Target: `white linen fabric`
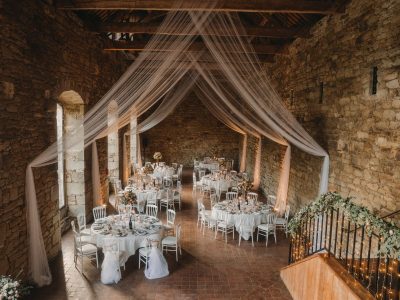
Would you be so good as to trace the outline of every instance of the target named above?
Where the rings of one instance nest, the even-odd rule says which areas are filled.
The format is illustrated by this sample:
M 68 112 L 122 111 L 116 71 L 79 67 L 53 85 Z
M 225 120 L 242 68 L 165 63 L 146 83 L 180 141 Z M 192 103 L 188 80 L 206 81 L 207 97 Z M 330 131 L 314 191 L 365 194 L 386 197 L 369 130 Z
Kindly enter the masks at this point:
M 165 277 L 169 275 L 168 265 L 166 260 L 163 255 L 163 254 L 159 248 L 152 246 L 149 256 L 148 261 L 147 267 L 144 272 L 147 279 L 156 279 Z
M 110 284 L 117 283 L 121 280 L 120 265 L 120 254 L 117 243 L 116 239 L 110 238 L 106 238 L 108 239 L 104 239 L 103 250 L 104 255 L 104 259 L 102 264 L 101 279 L 102 284 Z
M 145 49 L 109 91 L 85 114 L 83 125 L 79 126 L 63 137 L 68 141 L 68 147 L 73 147 L 81 142 L 80 137 L 84 136 L 85 148 L 96 140 L 130 123 L 132 117 L 137 118 L 154 105 L 178 85 L 184 85 L 177 90 L 187 94 L 188 89 L 186 83 L 191 84 L 190 78 L 197 83 L 196 71 L 203 85 L 220 100 L 213 106 L 222 107 L 229 114 L 235 115 L 235 125 L 246 133 L 258 136 L 262 135 L 284 146 L 291 144 L 313 155 L 324 157 L 319 193 L 327 192 L 329 165 L 329 156 L 300 125 L 282 103 L 262 68 L 248 40 L 240 34 L 244 29 L 235 13 L 213 13 L 212 8 L 217 5 L 216 1 L 203 1 L 204 10 L 184 11 L 179 9 L 180 1 L 176 1 L 176 10 L 168 12 L 159 30 L 180 33 L 175 35 L 154 34 Z M 48 165 L 57 161 L 57 144 L 61 141 L 57 141 L 27 165 L 26 178 L 26 191 L 30 262 L 30 269 L 34 282 L 41 286 L 51 283 L 51 276 L 41 230 L 32 168 Z M 282 198 L 276 202 L 286 201 L 289 164 L 290 160 L 285 156 L 284 163 L 288 165 L 282 168 L 281 176 L 287 176 L 279 183 L 278 196 Z M 112 100 L 118 104 L 118 121 L 109 126 L 107 121 L 108 105 Z M 187 49 L 200 35 L 206 45 L 204 52 L 188 55 Z M 220 67 L 218 78 L 208 69 L 204 67 L 206 63 L 204 57 Z M 160 47 L 162 51 L 150 51 Z M 290 154 L 289 146 L 285 154 Z

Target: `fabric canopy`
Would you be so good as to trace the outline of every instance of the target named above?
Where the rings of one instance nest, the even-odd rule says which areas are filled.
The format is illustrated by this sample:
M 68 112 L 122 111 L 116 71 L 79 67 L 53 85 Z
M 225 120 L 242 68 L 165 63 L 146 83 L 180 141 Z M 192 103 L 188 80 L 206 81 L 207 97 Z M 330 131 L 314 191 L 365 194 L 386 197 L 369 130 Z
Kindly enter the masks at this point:
M 176 32 L 176 35 L 154 34 L 144 50 L 115 84 L 85 115 L 83 124 L 64 137 L 68 142 L 68 148 L 80 142 L 75 138 L 84 135 L 85 146 L 92 144 L 95 140 L 106 136 L 136 119 L 149 109 L 164 99 L 151 116 L 131 131 L 142 132 L 154 126 L 167 116 L 192 88 L 201 95 L 201 99 L 214 115 L 230 128 L 244 135 L 246 142 L 248 134 L 259 137 L 257 158 L 258 169 L 261 162 L 261 135 L 287 147 L 282 167 L 277 196 L 278 210 L 282 211 L 286 203 L 290 164 L 290 144 L 310 154 L 324 158 L 321 176 L 319 193 L 327 192 L 329 165 L 329 156 L 301 126 L 283 104 L 269 80 L 248 40 L 241 34 L 244 30 L 236 13 L 212 13 L 213 4 L 204 0 L 204 10 L 188 11 L 179 10 L 179 1 L 176 10 L 168 12 L 158 32 Z M 40 286 L 51 283 L 51 277 L 41 230 L 32 168 L 57 162 L 57 141 L 37 157 L 28 165 L 26 173 L 26 190 L 31 274 L 34 281 Z M 118 105 L 118 122 L 112 125 L 107 124 L 108 105 L 112 101 Z M 195 53 L 191 46 L 200 36 L 203 41 L 205 50 Z M 259 179 L 259 168 L 253 176 Z M 98 172 L 98 165 L 93 167 L 93 173 Z M 211 70 L 210 65 L 217 66 L 217 70 Z M 97 156 L 95 145 L 92 152 Z

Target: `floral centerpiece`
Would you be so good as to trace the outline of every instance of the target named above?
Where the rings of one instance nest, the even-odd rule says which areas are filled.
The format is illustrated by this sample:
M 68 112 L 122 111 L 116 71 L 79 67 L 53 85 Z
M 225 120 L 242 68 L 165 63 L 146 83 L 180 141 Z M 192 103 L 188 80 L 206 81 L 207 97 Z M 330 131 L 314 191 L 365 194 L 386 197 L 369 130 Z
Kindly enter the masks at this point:
M 251 181 L 247 180 L 242 180 L 244 181 L 239 182 L 237 188 L 241 191 L 243 196 L 246 197 L 247 192 L 250 191 L 253 187 L 253 183 Z
M 136 194 L 132 191 L 128 191 L 124 193 L 124 195 L 121 200 L 121 203 L 125 205 L 130 204 L 134 204 L 136 200 Z
M 161 152 L 155 152 L 153 156 L 153 160 L 154 158 L 157 162 L 157 163 L 162 159 L 162 155 Z
M 143 169 L 143 173 L 147 175 L 148 174 L 152 174 L 154 170 L 151 164 L 146 164 Z
M 12 300 L 21 299 L 26 296 L 30 294 L 30 289 L 33 288 L 29 286 L 22 283 L 20 280 L 14 279 L 9 276 L 0 275 L 0 299 L 8 299 Z

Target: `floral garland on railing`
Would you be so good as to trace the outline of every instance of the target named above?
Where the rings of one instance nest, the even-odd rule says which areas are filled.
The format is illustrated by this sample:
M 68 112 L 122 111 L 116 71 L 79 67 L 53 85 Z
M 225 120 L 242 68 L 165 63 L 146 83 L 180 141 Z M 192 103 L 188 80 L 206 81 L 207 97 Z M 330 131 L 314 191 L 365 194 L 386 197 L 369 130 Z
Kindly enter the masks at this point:
M 382 238 L 382 242 L 379 254 L 396 258 L 400 258 L 400 229 L 392 223 L 386 221 L 370 212 L 370 210 L 365 207 L 352 202 L 352 197 L 343 198 L 341 195 L 335 192 L 329 192 L 320 196 L 318 199 L 302 208 L 290 221 L 288 225 L 288 230 L 292 236 L 295 236 L 300 227 L 302 219 L 307 215 L 317 216 L 332 209 L 342 208 L 346 218 L 359 226 L 365 226 L 365 232 L 370 236 L 374 233 Z

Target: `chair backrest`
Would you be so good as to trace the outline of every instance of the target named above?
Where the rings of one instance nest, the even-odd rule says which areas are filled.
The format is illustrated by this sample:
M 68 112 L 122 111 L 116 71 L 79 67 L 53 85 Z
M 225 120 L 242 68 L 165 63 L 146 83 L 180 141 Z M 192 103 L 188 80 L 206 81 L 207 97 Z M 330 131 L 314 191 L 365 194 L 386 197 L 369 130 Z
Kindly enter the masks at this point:
M 276 215 L 273 213 L 271 213 L 266 216 L 267 220 L 267 224 L 275 224 L 276 219 Z
M 229 200 L 233 200 L 237 198 L 238 197 L 238 193 L 236 192 L 227 192 L 226 195 L 226 199 Z
M 178 190 L 174 190 L 173 193 L 173 199 L 176 200 L 180 200 L 181 198 L 180 191 Z
M 173 209 L 168 209 L 167 212 L 167 224 L 169 224 L 174 225 L 175 221 L 176 213 Z
M 222 192 L 227 192 L 229 188 L 230 182 L 228 180 L 222 179 L 220 180 L 219 181 L 219 191 Z
M 73 231 L 73 232 L 77 234 L 78 233 L 76 229 L 75 222 L 73 219 L 71 222 L 71 227 Z
M 242 173 L 242 178 L 246 180 L 248 180 L 248 174 L 245 172 Z
M 178 189 L 181 193 L 182 189 L 182 184 L 180 180 L 178 180 L 177 183 L 177 191 Z
M 247 195 L 248 199 L 253 201 L 257 201 L 258 197 L 258 194 L 253 192 L 248 192 Z
M 237 175 L 237 171 L 233 170 L 231 170 L 230 173 L 231 176 L 236 176 Z
M 275 205 L 276 201 L 276 196 L 274 195 L 268 195 L 267 197 L 268 201 L 271 205 Z
M 170 177 L 164 177 L 163 180 L 163 186 L 166 187 L 170 187 L 172 184 L 172 178 Z
M 102 241 L 102 249 L 104 253 L 107 252 L 112 252 L 118 255 L 119 258 L 120 248 L 120 246 L 118 241 L 116 238 L 112 237 L 107 237 L 109 238 L 104 238 Z
M 150 191 L 152 192 L 148 193 L 147 198 L 147 205 L 157 205 L 157 192 L 155 191 Z
M 85 214 L 81 214 L 83 213 L 79 214 L 78 213 L 77 219 L 79 231 L 80 231 L 86 228 L 86 218 Z
M 288 221 L 290 210 L 290 205 L 286 205 L 285 212 L 285 217 L 286 221 Z
M 200 179 L 205 176 L 206 171 L 204 170 L 199 170 L 199 177 Z
M 146 214 L 150 216 L 157 217 L 158 211 L 158 207 L 155 205 L 147 205 L 146 210 Z
M 211 194 L 210 197 L 211 207 L 213 207 L 216 203 L 217 205 L 217 196 L 214 192 L 214 194 Z
M 176 163 L 172 163 L 171 166 L 175 169 L 177 169 L 178 168 L 178 164 Z
M 177 226 L 176 224 L 176 229 L 175 233 L 176 231 L 176 236 L 177 242 L 179 242 L 181 237 L 181 226 L 179 223 Z
M 105 218 L 106 216 L 106 207 L 102 206 L 97 206 L 99 207 L 94 207 L 92 211 L 93 211 L 93 215 L 95 220 L 102 219 L 100 218 Z
M 232 188 L 231 186 L 231 192 L 239 193 L 238 192 L 238 187 L 237 186 L 233 186 Z

